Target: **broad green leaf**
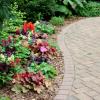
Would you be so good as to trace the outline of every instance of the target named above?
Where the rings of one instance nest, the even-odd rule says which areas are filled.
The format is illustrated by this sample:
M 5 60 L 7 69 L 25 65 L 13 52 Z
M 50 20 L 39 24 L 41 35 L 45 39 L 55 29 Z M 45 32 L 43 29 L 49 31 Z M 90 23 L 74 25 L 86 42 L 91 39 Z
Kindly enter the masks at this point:
M 81 1 L 82 0 L 75 0 L 76 3 L 81 7 L 83 7 L 83 5 Z
M 69 13 L 69 9 L 65 6 L 63 5 L 56 5 L 56 11 L 63 13 L 67 15 Z
M 68 1 L 67 0 L 63 0 L 64 5 L 68 5 Z

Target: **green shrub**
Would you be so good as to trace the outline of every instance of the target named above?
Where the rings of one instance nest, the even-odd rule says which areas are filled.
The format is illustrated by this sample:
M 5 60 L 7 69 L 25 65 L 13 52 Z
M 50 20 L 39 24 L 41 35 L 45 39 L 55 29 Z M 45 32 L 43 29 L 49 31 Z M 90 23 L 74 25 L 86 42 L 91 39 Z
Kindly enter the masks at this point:
M 48 0 L 50 1 L 46 0 L 22 0 L 20 3 L 20 0 L 15 0 L 18 2 L 19 8 L 20 9 L 22 10 L 20 11 L 25 11 L 26 12 L 26 16 L 28 21 L 32 21 L 35 22 L 36 20 L 45 19 L 47 20 L 50 19 L 51 14 L 52 15 L 54 15 L 55 11 L 56 0 Z
M 77 11 L 77 12 L 79 15 L 89 17 L 100 16 L 100 3 L 96 2 L 93 2 L 91 1 L 87 3 L 84 7 L 85 8 L 79 8 L 78 6 Z
M 10 11 L 9 7 L 11 3 L 11 0 L 0 0 L 0 29 L 2 29 L 2 27 L 4 19 L 7 19 L 8 18 L 10 13 L 8 12 Z
M 28 21 L 31 21 L 35 22 L 37 20 L 49 20 L 52 18 L 50 17 L 57 16 L 67 16 L 72 15 L 73 10 L 75 10 L 77 6 L 81 7 L 85 6 L 83 4 L 87 1 L 85 0 L 20 0 L 22 1 L 18 0 L 14 0 L 18 3 L 19 9 L 20 10 L 24 12 L 25 11 L 26 13 L 26 17 Z
M 63 25 L 64 23 L 64 18 L 62 17 L 52 17 L 50 21 L 50 23 L 57 26 L 58 25 Z
M 0 96 L 0 100 L 12 100 L 8 97 Z

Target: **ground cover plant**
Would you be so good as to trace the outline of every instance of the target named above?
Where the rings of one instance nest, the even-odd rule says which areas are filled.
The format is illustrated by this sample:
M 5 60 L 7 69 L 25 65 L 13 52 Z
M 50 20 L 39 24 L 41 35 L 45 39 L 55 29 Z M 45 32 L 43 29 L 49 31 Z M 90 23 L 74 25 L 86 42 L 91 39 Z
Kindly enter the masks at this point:
M 11 33 L 7 33 L 7 32 L 0 37 L 0 87 L 2 87 L 5 85 L 11 85 L 11 90 L 15 92 L 16 93 L 25 93 L 31 90 L 34 91 L 38 92 L 36 93 L 41 93 L 44 89 L 49 87 L 51 82 L 50 80 L 54 79 L 57 74 L 57 72 L 56 67 L 55 67 L 49 63 L 51 59 L 52 59 L 58 55 L 57 48 L 54 47 L 50 45 L 47 41 L 48 35 L 43 31 L 37 29 L 39 22 L 34 24 L 31 22 L 25 22 L 22 26 L 16 30 L 16 32 Z M 48 33 L 49 35 L 49 32 Z

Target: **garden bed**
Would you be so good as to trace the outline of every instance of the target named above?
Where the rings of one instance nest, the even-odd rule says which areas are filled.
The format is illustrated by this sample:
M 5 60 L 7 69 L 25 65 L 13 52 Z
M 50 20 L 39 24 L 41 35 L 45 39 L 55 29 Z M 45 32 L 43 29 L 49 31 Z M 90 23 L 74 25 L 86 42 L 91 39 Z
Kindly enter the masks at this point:
M 7 84 L 5 88 L 5 86 L 0 89 L 0 95 L 4 96 L 8 96 L 12 99 L 10 100 L 53 100 L 53 99 L 55 96 L 62 81 L 63 77 L 64 70 L 63 67 L 64 66 L 63 63 L 64 65 L 62 54 L 60 50 L 59 49 L 59 48 L 56 43 L 57 43 L 57 35 L 59 33 L 60 33 L 62 26 L 58 26 L 60 27 L 56 27 L 56 32 L 57 34 L 55 34 L 48 36 L 48 39 L 46 39 L 51 46 L 56 47 L 58 51 L 57 52 L 57 56 L 53 57 L 54 58 L 49 60 L 49 64 L 55 66 L 57 72 L 57 76 L 53 79 L 48 80 L 51 82 L 49 84 L 49 82 L 47 83 L 49 87 L 47 89 L 46 87 L 41 91 L 43 92 L 38 93 L 34 91 L 30 90 L 29 92 L 25 93 L 21 93 L 17 94 L 11 91 L 12 85 L 12 83 L 8 85 Z M 78 20 L 83 19 L 81 18 L 74 17 L 65 21 L 65 25 L 71 24 L 72 23 Z
M 52 79 L 52 84 L 50 88 L 49 89 L 45 89 L 45 90 L 41 92 L 43 93 L 38 94 L 35 92 L 31 91 L 27 93 L 23 94 L 24 93 L 20 94 L 15 94 L 15 93 L 11 91 L 11 86 L 4 87 L 1 89 L 0 90 L 0 95 L 4 96 L 8 96 L 13 100 L 33 100 L 31 99 L 36 100 L 53 100 L 54 97 L 57 91 L 57 89 L 58 89 L 60 84 L 61 84 L 63 77 L 63 62 L 62 55 L 63 54 L 59 53 L 59 57 L 58 57 L 51 61 L 51 62 L 55 67 L 56 65 L 56 67 L 58 71 L 58 77 L 57 75 L 53 81 Z
M 63 78 L 63 61 L 61 51 L 60 52 L 58 45 L 57 47 L 57 42 L 56 35 L 46 35 L 54 32 L 53 28 L 50 26 L 49 25 L 50 30 L 48 29 L 45 30 L 45 27 L 48 28 L 44 23 L 42 26 L 37 22 L 38 25 L 37 26 L 31 23 L 24 23 L 22 29 L 17 29 L 16 32 L 10 34 L 6 36 L 2 37 L 0 46 L 1 50 L 0 48 L 1 55 L 0 53 L 0 58 L 1 70 L 0 68 L 1 73 L 1 77 L 0 79 L 2 86 L 0 89 L 0 95 L 3 96 L 7 96 L 13 100 L 49 100 L 47 99 L 52 100 L 54 97 L 58 87 L 59 87 Z M 48 32 L 46 34 L 43 32 L 42 31 Z M 41 26 L 42 28 L 44 30 L 41 30 Z M 13 75 L 9 77 L 10 74 Z M 34 29 L 35 27 L 35 31 Z

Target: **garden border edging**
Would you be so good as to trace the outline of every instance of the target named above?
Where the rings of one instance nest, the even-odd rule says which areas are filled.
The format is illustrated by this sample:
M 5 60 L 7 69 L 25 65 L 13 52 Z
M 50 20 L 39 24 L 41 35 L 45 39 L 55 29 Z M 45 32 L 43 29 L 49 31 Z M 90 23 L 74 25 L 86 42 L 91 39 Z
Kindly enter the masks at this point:
M 64 61 L 64 77 L 61 85 L 56 96 L 55 96 L 54 100 L 67 100 L 68 99 L 73 83 L 75 74 L 74 76 L 74 66 L 71 55 L 70 56 L 70 52 L 65 44 L 64 38 L 66 38 L 64 36 L 68 27 L 65 26 L 57 37 L 58 44 L 62 52 Z

